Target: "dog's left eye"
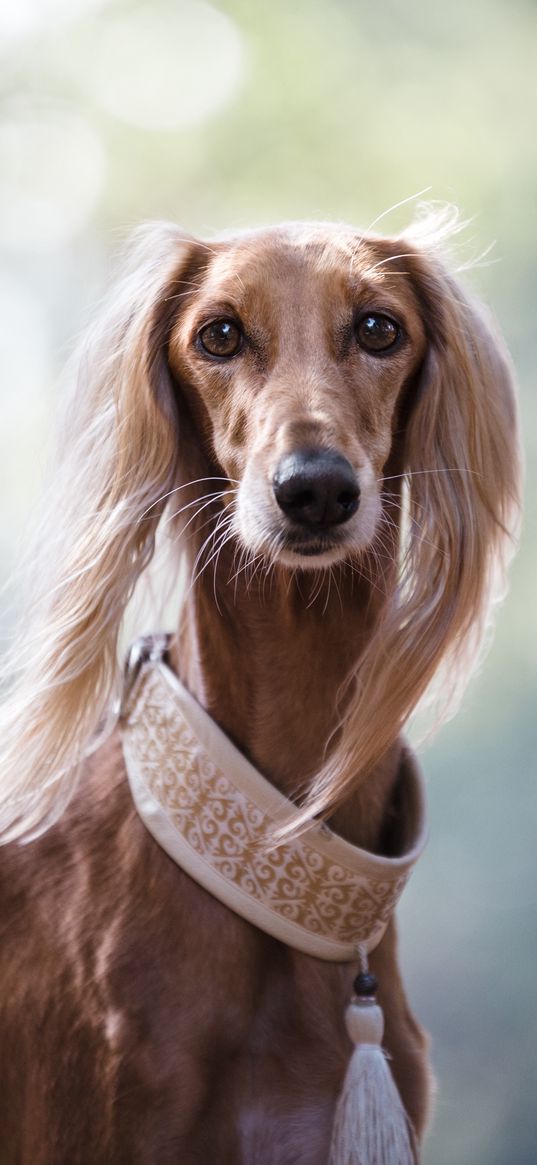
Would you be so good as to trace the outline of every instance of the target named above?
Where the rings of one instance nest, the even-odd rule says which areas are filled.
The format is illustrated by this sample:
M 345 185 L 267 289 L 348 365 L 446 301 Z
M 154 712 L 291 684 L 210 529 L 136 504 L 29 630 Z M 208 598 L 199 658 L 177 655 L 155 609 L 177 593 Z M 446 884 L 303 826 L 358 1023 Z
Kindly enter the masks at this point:
M 398 324 L 392 318 L 380 313 L 365 313 L 357 322 L 355 326 L 355 333 L 358 344 L 367 351 L 373 354 L 382 353 L 394 347 L 400 338 L 401 330 Z
M 204 351 L 215 357 L 228 358 L 236 355 L 242 346 L 243 334 L 240 328 L 233 320 L 221 319 L 213 322 L 202 328 L 198 334 L 198 341 Z

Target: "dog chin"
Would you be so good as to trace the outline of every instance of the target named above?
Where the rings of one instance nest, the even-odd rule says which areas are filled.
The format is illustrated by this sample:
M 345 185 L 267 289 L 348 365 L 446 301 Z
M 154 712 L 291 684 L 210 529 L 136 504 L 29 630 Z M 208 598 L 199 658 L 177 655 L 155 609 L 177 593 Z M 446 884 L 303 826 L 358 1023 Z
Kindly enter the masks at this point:
M 316 570 L 329 567 L 341 561 L 349 555 L 349 548 L 344 544 L 330 545 L 325 543 L 311 541 L 313 542 L 295 546 L 290 545 L 282 547 L 277 554 L 277 561 L 282 565 L 303 570 Z

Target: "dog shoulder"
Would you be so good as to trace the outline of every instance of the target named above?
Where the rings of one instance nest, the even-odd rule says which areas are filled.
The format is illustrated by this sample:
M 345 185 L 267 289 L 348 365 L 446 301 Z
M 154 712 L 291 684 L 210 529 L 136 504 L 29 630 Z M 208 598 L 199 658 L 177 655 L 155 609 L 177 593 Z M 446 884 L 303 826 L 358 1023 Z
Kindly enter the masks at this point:
M 2 957 L 2 934 L 11 952 L 17 948 L 19 938 L 24 940 L 24 946 L 68 941 L 69 931 L 87 923 L 89 916 L 111 910 L 113 890 L 137 863 L 146 843 L 146 834 L 135 812 L 127 782 L 119 734 L 116 732 L 95 752 L 82 763 L 75 793 L 59 820 L 33 840 L 11 843 L 0 848 L 0 961 Z

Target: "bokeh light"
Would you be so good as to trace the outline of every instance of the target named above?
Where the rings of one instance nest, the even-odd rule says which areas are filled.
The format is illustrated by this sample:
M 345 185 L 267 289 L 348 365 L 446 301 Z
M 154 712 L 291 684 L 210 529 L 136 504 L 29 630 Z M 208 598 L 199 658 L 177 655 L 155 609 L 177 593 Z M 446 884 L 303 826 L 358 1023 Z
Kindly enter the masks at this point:
M 94 210 L 102 191 L 105 175 L 105 156 L 98 134 L 84 115 L 54 102 L 14 99 L 6 106 L 0 128 L 0 156 L 2 160 L 2 181 L 0 185 L 0 242 L 7 246 L 31 249 L 53 249 L 68 242 L 84 225 Z
M 78 77 L 97 105 L 126 122 L 150 130 L 168 130 L 193 126 L 203 121 L 233 98 L 242 83 L 245 64 L 244 48 L 238 29 L 225 14 L 202 0 L 179 0 L 172 6 L 157 0 L 133 11 L 126 8 L 119 15 L 110 17 L 84 41 L 84 51 L 77 60 Z
M 8 2 L 0 5 L 0 54 L 10 52 L 28 37 L 50 33 L 50 31 L 69 23 L 78 21 L 84 13 L 103 6 L 108 0 L 16 0 L 16 4 Z

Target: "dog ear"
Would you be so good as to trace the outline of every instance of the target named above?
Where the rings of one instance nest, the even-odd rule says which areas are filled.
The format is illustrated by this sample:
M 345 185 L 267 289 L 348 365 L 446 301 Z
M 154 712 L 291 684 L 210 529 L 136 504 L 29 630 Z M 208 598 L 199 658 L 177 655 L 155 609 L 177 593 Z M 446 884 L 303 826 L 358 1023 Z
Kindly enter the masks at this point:
M 17 677 L 1 713 L 0 746 L 0 829 L 6 840 L 35 830 L 58 815 L 72 791 L 78 763 L 107 710 L 118 674 L 117 642 L 125 608 L 140 575 L 152 557 L 158 523 L 175 480 L 178 444 L 177 386 L 173 384 L 167 361 L 168 332 L 195 275 L 207 257 L 207 250 L 173 226 L 154 225 L 135 233 L 123 273 L 84 340 L 72 368 L 73 389 L 62 424 L 53 477 L 35 542 L 27 556 L 33 565 L 24 610 L 24 625 L 3 668 L 8 682 Z
M 398 735 L 436 677 L 434 688 L 438 700 L 436 724 L 451 712 L 464 687 L 487 626 L 492 600 L 504 589 L 505 571 L 514 548 L 519 506 L 521 460 L 513 374 L 504 345 L 482 308 L 470 299 L 432 250 L 420 249 L 403 237 L 395 242 L 418 299 L 429 345 L 421 373 L 404 405 L 402 446 L 397 453 L 398 468 L 405 474 L 407 515 L 399 576 L 382 609 L 378 623 L 349 683 L 350 694 L 335 748 L 315 780 L 303 808 L 302 821 L 331 810 L 368 775 Z
M 405 433 L 403 467 L 407 477 L 410 521 L 408 570 L 416 596 L 415 607 L 428 611 L 423 629 L 434 656 L 453 647 L 459 659 L 472 656 L 480 640 L 492 596 L 497 591 L 512 551 L 518 511 L 521 463 L 514 379 L 509 357 L 499 334 L 481 306 L 471 299 L 438 259 L 419 252 L 409 264 L 430 342 Z

